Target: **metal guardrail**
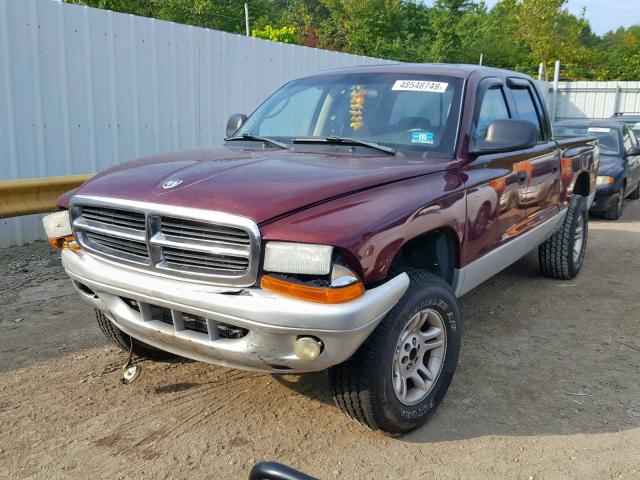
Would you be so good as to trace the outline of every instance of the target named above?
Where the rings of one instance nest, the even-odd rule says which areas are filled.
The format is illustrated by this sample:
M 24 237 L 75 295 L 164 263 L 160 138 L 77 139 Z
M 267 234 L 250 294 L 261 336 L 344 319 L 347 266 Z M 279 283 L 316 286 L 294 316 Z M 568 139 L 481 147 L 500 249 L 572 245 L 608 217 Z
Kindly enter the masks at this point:
M 27 179 L 0 181 L 0 218 L 4 218 L 51 211 L 55 210 L 57 198 L 64 193 L 79 186 L 94 175 L 84 174 L 76 175 Z

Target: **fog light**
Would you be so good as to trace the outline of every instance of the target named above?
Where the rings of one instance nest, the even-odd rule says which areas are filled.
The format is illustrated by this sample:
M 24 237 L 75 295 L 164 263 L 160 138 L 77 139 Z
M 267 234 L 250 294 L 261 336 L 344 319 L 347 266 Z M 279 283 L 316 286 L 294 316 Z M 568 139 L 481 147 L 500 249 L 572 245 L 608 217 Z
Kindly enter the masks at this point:
M 294 344 L 294 353 L 300 360 L 307 361 L 312 361 L 316 359 L 320 355 L 322 348 L 322 342 L 314 338 L 310 337 L 299 337 Z

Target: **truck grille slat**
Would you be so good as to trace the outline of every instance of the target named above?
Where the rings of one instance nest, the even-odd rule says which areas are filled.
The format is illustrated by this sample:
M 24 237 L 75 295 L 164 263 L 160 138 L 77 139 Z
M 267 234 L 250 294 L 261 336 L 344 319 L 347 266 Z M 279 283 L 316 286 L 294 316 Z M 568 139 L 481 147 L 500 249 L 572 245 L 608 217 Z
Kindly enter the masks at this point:
M 219 225 L 212 225 L 197 221 L 185 220 L 168 217 L 161 218 L 161 232 L 167 235 L 189 238 L 200 240 L 211 240 L 225 242 L 232 244 L 237 244 L 246 245 L 250 243 L 250 237 L 246 231 L 238 228 Z
M 93 222 L 107 223 L 112 225 L 135 229 L 136 230 L 144 230 L 144 223 L 140 224 L 128 221 L 115 218 L 109 219 L 109 221 L 105 222 L 105 218 L 85 213 L 83 217 L 88 220 L 95 221 Z
M 109 249 L 131 254 L 147 258 L 148 254 L 147 245 L 144 243 L 112 237 L 92 232 L 87 232 L 86 236 L 91 242 L 109 248 Z
M 165 274 L 178 275 L 211 281 L 219 285 L 229 285 L 252 286 L 256 281 L 260 247 L 258 230 L 253 222 L 244 218 L 192 209 L 175 209 L 168 216 L 169 207 L 154 205 L 158 209 L 148 209 L 144 203 L 136 210 L 137 204 L 129 201 L 123 209 L 117 202 L 105 204 L 90 202 L 86 204 L 72 205 L 73 228 L 81 247 L 91 252 L 125 263 L 133 263 L 144 268 L 161 271 Z M 174 215 L 175 211 L 186 212 L 185 218 Z M 200 214 L 207 221 L 197 219 Z M 219 217 L 224 221 L 216 221 Z
M 183 256 L 176 256 L 165 254 L 165 262 L 172 268 L 174 268 L 182 266 L 202 269 L 223 270 L 235 272 L 241 272 L 246 268 L 246 264 L 244 265 L 227 262 L 223 260 L 205 259 L 202 260 Z
M 82 207 L 82 216 L 87 219 L 97 222 L 136 229 L 137 230 L 145 230 L 145 215 L 137 212 L 129 212 L 124 210 L 110 209 L 101 209 L 86 207 Z
M 245 239 L 231 237 L 223 234 L 222 235 L 211 232 L 187 231 L 163 227 L 162 231 L 165 235 L 174 237 L 189 238 L 196 240 L 213 241 L 232 244 L 245 245 L 249 244 L 249 240 L 243 240 Z
M 177 259 L 182 259 L 194 261 L 216 261 L 242 266 L 247 266 L 247 259 L 245 258 L 221 255 L 211 255 L 180 250 L 168 247 L 164 247 L 164 251 L 165 259 L 170 256 Z

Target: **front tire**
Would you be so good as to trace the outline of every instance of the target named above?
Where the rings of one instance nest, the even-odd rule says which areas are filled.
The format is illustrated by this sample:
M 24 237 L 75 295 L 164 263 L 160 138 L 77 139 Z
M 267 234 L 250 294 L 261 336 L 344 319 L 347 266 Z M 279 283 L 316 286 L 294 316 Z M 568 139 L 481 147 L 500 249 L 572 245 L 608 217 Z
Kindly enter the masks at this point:
M 449 285 L 434 275 L 421 271 L 409 271 L 410 284 L 404 295 L 352 357 L 344 363 L 331 368 L 329 374 L 335 402 L 344 413 L 372 429 L 394 434 L 404 433 L 423 425 L 431 413 L 435 411 L 449 388 L 458 360 L 461 343 L 462 325 L 456 299 Z
M 585 197 L 573 194 L 564 222 L 557 232 L 539 246 L 538 252 L 540 269 L 543 275 L 551 278 L 562 279 L 570 279 L 575 277 L 579 272 L 582 266 L 586 249 L 588 234 L 588 220 L 587 201 Z
M 615 205 L 608 210 L 603 213 L 604 218 L 608 220 L 617 220 L 621 217 L 623 208 L 624 200 L 624 188 L 618 192 L 618 196 Z
M 634 200 L 640 199 L 640 182 L 639 182 L 635 190 L 634 190 L 629 194 L 628 198 Z

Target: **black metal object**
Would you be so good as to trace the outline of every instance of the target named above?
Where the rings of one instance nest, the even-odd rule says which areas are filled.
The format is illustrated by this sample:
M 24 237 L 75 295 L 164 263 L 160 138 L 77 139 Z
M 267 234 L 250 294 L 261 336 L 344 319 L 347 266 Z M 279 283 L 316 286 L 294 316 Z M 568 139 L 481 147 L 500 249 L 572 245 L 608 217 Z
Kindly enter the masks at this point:
M 274 462 L 269 462 L 265 461 L 257 464 L 253 467 L 249 475 L 249 480 L 318 480 L 313 477 L 309 476 L 290 467 Z

